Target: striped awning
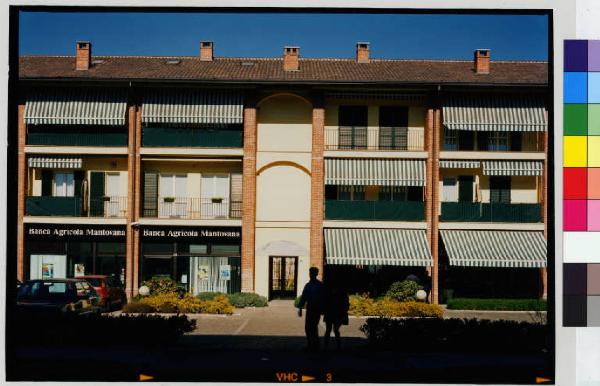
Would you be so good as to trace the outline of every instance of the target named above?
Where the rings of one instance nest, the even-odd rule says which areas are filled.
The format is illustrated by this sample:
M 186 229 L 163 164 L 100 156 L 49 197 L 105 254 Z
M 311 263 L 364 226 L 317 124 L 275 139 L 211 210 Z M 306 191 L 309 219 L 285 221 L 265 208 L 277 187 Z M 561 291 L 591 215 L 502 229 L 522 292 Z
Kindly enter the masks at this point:
M 457 230 L 440 230 L 441 235 L 451 266 L 482 267 L 531 268 L 547 267 L 547 245 L 542 232 L 534 231 L 499 231 Z
M 439 162 L 440 168 L 459 168 L 472 169 L 479 168 L 480 166 L 480 161 L 468 160 L 440 160 Z
M 443 107 L 443 123 L 448 129 L 455 130 L 486 131 L 507 131 L 538 132 L 547 130 L 547 118 L 543 99 L 537 96 L 529 95 L 454 95 L 445 101 Z
M 425 160 L 381 159 L 325 159 L 325 184 L 332 185 L 368 185 L 391 186 L 425 186 Z
M 385 265 L 408 266 L 431 266 L 433 262 L 426 238 L 426 230 L 402 229 L 324 229 L 326 256 L 326 263 L 334 265 Z
M 483 161 L 483 175 L 492 176 L 541 176 L 543 169 L 543 161 L 503 161 Z
M 121 89 L 112 90 L 89 88 L 47 88 L 33 91 L 28 97 L 26 103 L 24 117 L 26 123 L 39 125 L 43 124 L 64 125 L 113 125 L 120 126 L 125 125 L 126 119 L 127 97 L 125 90 Z
M 215 91 L 202 91 L 186 89 L 167 91 L 163 90 L 146 93 L 143 99 L 142 114 L 142 123 L 196 124 L 239 124 L 243 122 L 243 95 L 239 92 Z
M 82 169 L 82 158 L 74 157 L 66 157 L 62 156 L 60 157 L 30 157 L 28 160 L 28 166 L 32 168 L 60 169 Z

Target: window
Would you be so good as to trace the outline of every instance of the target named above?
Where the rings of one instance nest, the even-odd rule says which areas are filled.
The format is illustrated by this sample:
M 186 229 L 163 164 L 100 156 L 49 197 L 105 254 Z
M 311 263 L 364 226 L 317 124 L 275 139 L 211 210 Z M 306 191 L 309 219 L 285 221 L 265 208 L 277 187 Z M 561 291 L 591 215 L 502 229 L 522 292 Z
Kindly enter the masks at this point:
M 338 145 L 340 149 L 367 149 L 367 143 L 368 110 L 367 106 L 340 106 L 339 111 L 339 132 Z
M 442 146 L 442 150 L 450 151 L 454 151 L 458 150 L 458 138 L 457 131 L 455 130 L 449 130 L 448 128 L 444 128 L 444 141 Z
M 161 174 L 159 181 L 159 190 L 160 192 L 159 207 L 161 217 L 183 217 L 187 215 L 188 198 L 187 197 L 187 175 L 165 174 Z
M 496 131 L 494 132 L 490 132 L 488 136 L 488 151 L 509 151 L 509 132 L 502 132 Z
M 201 182 L 201 198 L 222 198 L 226 199 L 229 198 L 229 176 L 225 174 L 203 174 Z
M 54 175 L 54 196 L 61 197 L 74 197 L 74 174 L 71 172 L 65 173 L 67 172 L 56 172 Z
M 382 106 L 379 110 L 379 148 L 383 150 L 407 150 L 408 142 L 408 107 L 404 106 Z
M 407 201 L 408 197 L 408 188 L 403 186 L 379 186 L 379 192 L 378 199 L 381 201 Z
M 338 187 L 338 200 L 365 200 L 365 193 L 366 189 L 365 186 L 348 186 L 344 185 Z
M 507 204 L 511 202 L 511 180 L 510 176 L 494 176 L 490 178 L 490 203 L 503 203 Z

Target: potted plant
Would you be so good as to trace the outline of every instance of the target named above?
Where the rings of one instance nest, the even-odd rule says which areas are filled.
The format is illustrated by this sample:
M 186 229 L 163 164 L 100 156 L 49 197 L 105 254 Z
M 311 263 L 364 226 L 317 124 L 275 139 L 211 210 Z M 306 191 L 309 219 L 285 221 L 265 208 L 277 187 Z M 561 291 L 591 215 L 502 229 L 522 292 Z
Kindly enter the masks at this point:
M 224 199 L 223 197 L 212 197 L 211 200 L 212 203 L 222 203 Z
M 175 202 L 175 197 L 172 197 L 168 196 L 170 197 L 164 197 L 163 200 L 165 203 L 171 203 Z

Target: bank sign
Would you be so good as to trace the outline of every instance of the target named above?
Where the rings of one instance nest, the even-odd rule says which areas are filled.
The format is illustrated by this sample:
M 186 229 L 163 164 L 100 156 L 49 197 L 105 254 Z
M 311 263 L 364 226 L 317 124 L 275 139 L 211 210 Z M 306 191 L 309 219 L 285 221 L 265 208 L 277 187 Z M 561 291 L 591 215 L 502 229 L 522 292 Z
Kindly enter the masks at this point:
M 238 228 L 161 228 L 149 227 L 140 229 L 140 234 L 142 238 L 151 239 L 177 239 L 181 238 L 190 239 L 222 239 L 238 241 L 241 237 L 241 230 Z
M 26 229 L 26 235 L 29 237 L 42 237 L 58 239 L 67 238 L 123 238 L 127 235 L 124 227 L 96 226 L 90 226 L 84 225 L 76 226 L 54 225 L 29 225 Z

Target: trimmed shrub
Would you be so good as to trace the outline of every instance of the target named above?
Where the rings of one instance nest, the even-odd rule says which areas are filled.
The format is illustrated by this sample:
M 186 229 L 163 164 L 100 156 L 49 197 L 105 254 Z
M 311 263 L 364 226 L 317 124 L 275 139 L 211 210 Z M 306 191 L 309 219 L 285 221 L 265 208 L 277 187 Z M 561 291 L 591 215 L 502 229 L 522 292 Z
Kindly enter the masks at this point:
M 453 298 L 448 300 L 447 305 L 447 309 L 472 310 L 497 310 L 520 311 L 547 311 L 547 301 L 540 299 L 488 299 L 466 298 Z
M 423 287 L 415 282 L 411 280 L 403 280 L 405 281 L 394 282 L 389 288 L 385 296 L 394 299 L 401 302 L 408 301 L 416 301 L 416 294 L 418 290 L 423 289 Z
M 353 295 L 349 297 L 350 305 L 349 314 L 359 316 L 405 317 L 427 317 L 442 318 L 444 313 L 443 308 L 437 305 L 412 301 L 404 302 L 400 302 L 390 298 L 385 298 L 381 300 L 375 300 L 364 295 Z
M 148 287 L 150 291 L 149 295 L 151 296 L 153 295 L 168 294 L 172 293 L 176 294 L 179 292 L 179 288 L 176 282 L 169 278 L 154 278 L 145 281 L 141 284 Z
M 124 313 L 151 313 L 156 311 L 156 309 L 150 305 L 145 303 L 142 303 L 138 301 L 133 301 L 128 303 L 123 306 L 122 311 Z
M 552 336 L 550 328 L 546 325 L 532 323 L 511 321 L 497 321 L 470 319 L 443 319 L 439 318 L 423 319 L 405 319 L 369 318 L 361 328 L 374 348 L 385 349 L 402 350 L 408 352 L 446 352 L 450 351 L 463 352 L 523 353 L 542 352 L 547 352 Z
M 264 307 L 268 305 L 268 301 L 266 297 L 261 296 L 255 293 L 235 293 L 227 295 L 228 299 L 232 306 L 237 308 L 252 307 Z
M 165 293 L 157 295 L 144 297 L 138 301 L 129 303 L 122 311 L 126 313 L 150 313 L 154 312 L 161 313 L 200 313 L 223 314 L 233 314 L 233 308 L 226 296 L 222 294 L 217 295 L 211 300 L 207 300 L 203 301 L 188 293 L 184 294 L 181 298 L 174 293 Z
M 202 292 L 195 296 L 200 300 L 202 301 L 213 300 L 216 296 L 220 295 L 224 295 L 223 293 L 217 292 Z
M 233 314 L 233 307 L 225 295 L 218 295 L 212 300 L 201 302 L 200 307 L 200 312 L 204 313 L 215 314 Z

